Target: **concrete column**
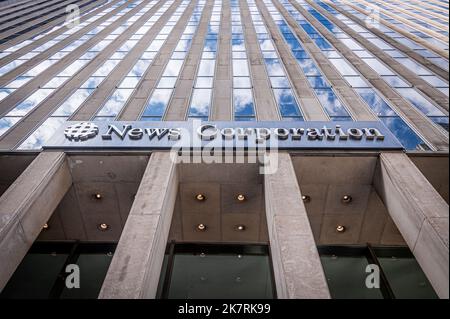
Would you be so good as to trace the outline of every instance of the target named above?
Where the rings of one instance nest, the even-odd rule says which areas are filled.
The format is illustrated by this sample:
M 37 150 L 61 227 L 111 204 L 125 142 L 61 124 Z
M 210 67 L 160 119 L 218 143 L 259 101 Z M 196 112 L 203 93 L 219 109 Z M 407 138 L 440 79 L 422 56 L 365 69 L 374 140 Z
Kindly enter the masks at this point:
M 43 226 L 49 219 L 59 203 L 72 184 L 72 180 L 68 165 L 63 152 L 42 152 L 17 179 L 0 198 L 0 259 L 1 263 L 0 272 L 0 292 L 6 284 L 41 231 Z
M 374 178 L 374 185 L 389 213 L 439 297 L 444 298 L 449 298 L 449 206 L 408 157 L 402 153 L 381 153 L 380 158 L 380 163 Z
M 176 165 L 171 159 L 169 152 L 155 152 L 151 156 L 137 193 L 110 266 L 98 298 L 105 299 L 113 298 L 128 299 L 155 298 L 173 213 L 178 186 L 178 179 Z
M 301 299 L 329 299 L 330 295 L 326 280 L 304 204 L 301 198 L 301 193 L 289 153 L 271 153 L 270 158 L 270 170 L 272 174 L 265 174 L 265 190 L 266 212 L 274 275 L 278 298 Z

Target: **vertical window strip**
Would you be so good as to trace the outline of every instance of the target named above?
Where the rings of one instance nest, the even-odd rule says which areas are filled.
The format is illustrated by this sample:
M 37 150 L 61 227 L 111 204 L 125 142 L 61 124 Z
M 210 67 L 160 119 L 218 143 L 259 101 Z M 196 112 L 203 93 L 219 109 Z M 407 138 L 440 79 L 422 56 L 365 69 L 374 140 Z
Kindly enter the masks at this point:
M 206 3 L 206 0 L 199 0 L 189 21 L 187 24 L 179 41 L 163 71 L 162 75 L 156 87 L 150 96 L 141 116 L 140 120 L 145 121 L 161 121 L 165 113 L 182 69 L 184 63 L 187 57 L 192 44 L 193 38 L 196 32 L 201 19 L 202 13 Z M 206 80 L 204 85 L 209 87 L 211 85 Z
M 137 44 L 138 40 L 144 36 L 145 32 L 149 30 L 169 8 L 173 4 L 173 0 L 165 2 L 146 23 L 132 36 L 135 40 L 128 40 L 119 48 L 114 52 L 110 59 L 106 60 L 87 80 L 50 115 L 32 134 L 21 143 L 18 149 L 39 149 L 58 128 L 63 122 L 67 121 L 92 94 L 104 80 L 126 56 L 133 47 Z M 146 70 L 152 61 L 151 59 L 140 59 L 133 68 L 131 72 L 135 75 L 139 75 Z M 131 93 L 132 89 L 121 89 L 118 97 L 123 99 Z M 146 11 L 150 9 L 157 1 L 149 3 Z M 118 36 L 124 30 L 117 31 L 117 35 Z M 94 51 L 97 55 L 99 52 Z
M 253 87 L 250 74 L 247 54 L 244 35 L 242 25 L 240 9 L 238 0 L 230 0 L 231 18 L 231 25 L 232 69 L 233 104 L 234 118 L 237 121 L 255 121 L 255 113 L 253 93 Z
M 299 25 L 307 32 L 309 36 L 322 44 L 320 47 L 322 51 L 331 51 L 328 53 L 329 61 L 333 63 L 336 68 L 345 73 L 348 69 L 348 75 L 359 75 L 332 46 L 329 42 L 325 40 L 315 28 L 291 5 L 285 0 L 281 0 L 291 15 L 293 15 Z M 393 86 L 393 89 L 399 93 L 404 99 L 430 119 L 430 120 L 444 129 L 448 130 L 448 117 L 441 110 L 414 88 L 408 87 L 402 87 L 400 88 Z M 343 42 L 350 50 L 356 52 L 363 52 L 362 60 L 384 80 L 390 85 L 389 81 L 405 82 L 402 78 L 372 54 L 358 46 L 354 46 L 356 42 L 351 44 Z M 303 0 L 294 0 L 318 20 L 320 23 L 333 32 L 339 32 L 348 36 L 348 35 L 318 12 Z M 350 38 L 346 40 L 354 41 Z
M 197 73 L 191 98 L 187 116 L 190 118 L 194 118 L 204 120 L 208 120 L 211 106 L 213 86 L 216 64 L 218 41 L 218 35 L 220 27 L 222 4 L 222 0 L 214 0 L 210 21 L 208 25 L 208 30 L 205 37 L 202 55 L 198 65 Z

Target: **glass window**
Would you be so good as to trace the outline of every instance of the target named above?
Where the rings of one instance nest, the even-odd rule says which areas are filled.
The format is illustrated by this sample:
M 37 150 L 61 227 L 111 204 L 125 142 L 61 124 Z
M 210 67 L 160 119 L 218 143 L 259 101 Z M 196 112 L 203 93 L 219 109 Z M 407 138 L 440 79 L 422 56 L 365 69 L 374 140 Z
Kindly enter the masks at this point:
M 430 117 L 430 118 L 432 121 L 440 126 L 448 132 L 449 130 L 449 118 L 448 116 L 446 117 Z
M 303 71 L 303 73 L 307 76 L 320 76 L 321 74 L 320 70 L 317 67 L 312 59 L 297 59 L 298 62 Z
M 402 144 L 406 150 L 429 150 L 429 148 L 413 130 L 399 117 L 397 116 L 395 117 L 380 117 L 380 119 L 396 137 Z
M 55 77 L 53 78 L 43 86 L 41 87 L 44 88 L 50 88 L 54 89 L 58 88 L 65 82 L 69 79 L 71 78 L 69 77 Z
M 35 242 L 24 258 L 0 295 L 0 299 L 47 299 L 83 298 L 97 299 L 115 250 L 116 244 L 91 243 L 71 244 L 73 243 L 55 242 L 50 243 L 44 242 Z M 64 265 L 69 263 L 74 263 L 80 267 L 80 288 L 76 289 L 71 289 L 65 288 L 64 282 L 67 275 Z
M 27 114 L 51 94 L 54 90 L 55 89 L 39 89 L 36 91 L 25 100 L 17 105 L 17 106 L 6 115 L 10 116 L 23 116 Z
M 38 149 L 42 147 L 42 145 L 52 137 L 60 126 L 66 121 L 66 118 L 58 117 L 50 117 L 21 144 L 17 149 Z
M 191 117 L 208 117 L 209 115 L 209 111 L 211 99 L 212 90 L 210 89 L 194 89 L 191 100 L 189 115 Z
M 387 67 L 375 58 L 367 58 L 363 59 L 371 68 L 379 74 L 382 75 L 395 75 L 395 73 L 393 72 Z
M 159 289 L 161 298 L 179 298 L 183 299 L 198 298 L 210 298 L 267 299 L 274 298 L 274 286 L 272 282 L 272 275 L 267 246 L 254 245 L 250 246 L 234 245 L 190 245 L 176 244 L 171 257 L 167 255 L 166 259 L 173 262 L 166 262 L 167 270 L 162 271 L 162 276 Z
M 233 92 L 233 99 L 235 114 L 235 116 L 254 116 L 254 106 L 253 101 L 252 90 L 250 89 L 234 89 Z
M 348 112 L 345 109 L 334 93 L 331 89 L 315 89 L 316 94 L 323 107 L 324 107 L 329 115 L 330 116 L 349 116 Z
M 123 89 L 121 88 L 133 89 L 137 86 L 141 78 L 141 77 L 130 76 L 126 76 L 120 83 L 117 87 Z
M 365 88 L 370 86 L 359 76 L 344 76 L 344 78 L 350 85 L 351 86 L 355 88 Z
M 175 76 L 175 77 L 179 75 L 181 69 L 183 64 L 183 60 L 170 60 L 167 64 L 165 70 L 163 74 L 163 76 L 167 77 L 170 76 Z
M 146 60 L 138 60 L 131 70 L 128 74 L 128 76 L 135 76 L 139 77 L 143 76 L 148 67 L 150 66 L 151 62 L 152 61 Z
M 411 87 L 411 85 L 410 85 L 403 80 L 398 76 L 382 76 L 383 79 L 392 87 L 396 88 L 403 87 L 401 88 L 407 87 Z
M 233 77 L 233 87 L 236 88 L 251 88 L 252 86 L 251 81 L 249 77 Z
M 275 76 L 285 76 L 285 73 L 283 68 L 279 60 L 277 59 L 265 59 L 266 66 L 267 72 L 270 77 Z
M 432 75 L 432 73 L 418 64 L 418 63 L 408 58 L 396 58 L 396 61 L 400 62 L 402 64 L 411 71 L 418 75 Z
M 158 83 L 157 88 L 174 88 L 175 86 L 176 80 L 177 82 L 177 77 L 161 77 L 160 81 Z
M 449 87 L 449 84 L 437 76 L 432 75 L 430 76 L 421 76 L 421 78 L 428 82 L 430 84 L 435 87 Z
M 307 79 L 310 84 L 312 88 L 330 88 L 330 87 L 326 80 L 321 76 L 317 76 L 315 77 L 307 77 Z
M 233 59 L 232 64 L 233 62 L 233 75 L 236 76 L 249 76 L 249 70 L 247 60 Z
M 0 119 L 0 136 L 1 136 L 7 131 L 16 123 L 22 118 L 20 117 L 5 117 Z
M 388 105 L 373 89 L 368 88 L 366 89 L 356 89 L 356 91 L 370 107 L 376 114 L 378 116 L 395 116 L 396 114 Z
M 116 89 L 111 96 L 98 113 L 99 116 L 117 116 L 120 111 L 132 93 L 134 89 Z
M 214 76 L 215 68 L 215 60 L 204 60 L 204 59 L 200 61 L 199 65 L 198 72 L 197 76 Z
M 105 78 L 106 77 L 89 77 L 80 87 L 80 88 L 87 89 L 96 89 L 101 83 Z
M 275 98 L 279 106 L 281 115 L 284 117 L 301 116 L 297 103 L 291 89 L 274 89 L 274 92 Z
M 58 116 L 69 116 L 79 108 L 89 96 L 93 91 L 93 89 L 78 89 L 68 98 L 63 102 L 53 114 L 53 115 Z
M 344 43 L 346 46 L 352 50 L 363 50 L 363 49 L 357 42 L 352 39 L 340 39 L 340 41 Z
M 397 91 L 407 100 L 416 107 L 424 114 L 428 116 L 441 116 L 445 115 L 441 111 L 425 98 L 421 95 L 415 90 L 411 88 L 398 88 Z
M 147 105 L 145 110 L 143 116 L 163 116 L 164 113 L 167 105 L 170 99 L 172 93 L 172 89 L 155 89 L 150 100 Z
M 325 273 L 332 298 L 337 299 L 379 299 L 383 298 L 388 299 L 394 298 L 401 299 L 437 299 L 437 296 L 414 257 L 407 247 L 395 246 L 372 247 L 366 246 L 318 246 L 323 268 Z M 380 276 L 380 288 L 370 288 L 366 286 L 366 280 L 367 276 L 366 267 L 370 264 L 374 264 L 380 267 L 379 269 L 385 276 Z
M 115 67 L 120 61 L 118 60 L 108 60 L 95 72 L 91 75 L 94 76 L 107 76 Z
M 284 77 L 270 77 L 272 88 L 290 88 L 290 86 L 289 81 L 287 77 L 283 76 Z
M 213 86 L 213 77 L 197 77 L 194 87 L 197 88 L 212 88 Z
M 15 89 L 19 88 L 29 81 L 33 79 L 33 77 L 19 76 L 11 82 L 4 87 L 7 88 Z M 1 96 L 1 91 L 0 90 L 0 94 Z M 0 96 L 0 99 L 1 101 L 1 97 Z
M 359 74 L 352 68 L 348 62 L 343 59 L 330 59 L 329 61 L 333 64 L 340 73 L 345 76 L 358 76 Z
M 322 255 L 320 257 L 332 298 L 337 299 L 381 299 L 383 297 L 379 289 L 368 289 L 365 284 L 367 273 L 364 271 L 369 264 L 365 256 L 348 256 L 326 255 Z

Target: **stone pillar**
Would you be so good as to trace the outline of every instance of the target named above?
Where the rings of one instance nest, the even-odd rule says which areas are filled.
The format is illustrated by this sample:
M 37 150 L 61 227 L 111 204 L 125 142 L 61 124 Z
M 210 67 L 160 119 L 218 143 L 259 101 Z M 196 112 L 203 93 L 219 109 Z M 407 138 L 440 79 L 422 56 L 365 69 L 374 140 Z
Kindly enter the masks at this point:
M 178 179 L 176 165 L 171 159 L 169 152 L 155 152 L 151 156 L 134 201 L 120 239 L 114 256 L 102 287 L 99 298 L 106 299 L 112 298 L 127 299 L 155 298 L 173 213 L 178 186 Z
M 374 185 L 389 213 L 439 297 L 449 299 L 449 206 L 408 157 L 402 153 L 381 153 L 380 158 L 380 163 L 374 178 Z
M 50 218 L 53 212 L 72 184 L 72 180 L 68 165 L 63 152 L 42 152 L 37 157 L 6 191 L 0 198 L 0 259 L 1 263 L 0 272 L 0 292 L 4 288 L 10 278 L 41 231 L 43 226 Z
M 285 299 L 304 299 L 308 298 L 315 299 L 328 299 L 330 295 L 326 280 L 304 204 L 291 159 L 289 153 L 271 153 L 270 158 L 270 173 L 265 175 L 265 190 L 266 212 L 274 275 L 278 298 Z

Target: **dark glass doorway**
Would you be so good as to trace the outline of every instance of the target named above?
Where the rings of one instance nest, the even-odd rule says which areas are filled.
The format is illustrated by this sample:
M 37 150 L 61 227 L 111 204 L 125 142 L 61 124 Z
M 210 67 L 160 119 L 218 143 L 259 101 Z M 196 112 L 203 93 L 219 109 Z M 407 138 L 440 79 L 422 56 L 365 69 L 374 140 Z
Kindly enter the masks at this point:
M 332 298 L 339 299 L 432 299 L 438 298 L 430 283 L 412 254 L 408 247 L 392 246 L 383 246 L 373 247 L 369 245 L 365 246 L 320 246 L 318 247 L 324 272 L 327 278 L 328 284 Z M 369 274 L 365 268 L 370 264 L 374 264 L 378 266 L 380 271 L 380 288 L 368 288 L 366 285 L 366 279 Z
M 259 299 L 268 299 L 275 298 L 275 286 L 273 280 L 271 263 L 268 246 L 262 245 L 189 244 L 181 244 L 171 243 L 168 248 L 162 268 L 158 297 L 173 299 L 248 299 L 252 298 Z
M 54 242 L 36 242 L 30 249 L 0 295 L 1 299 L 96 299 L 99 293 L 114 253 L 117 244 L 107 243 Z M 80 272 L 80 287 L 68 289 L 65 283 L 66 276 L 70 274 L 65 272 L 66 268 L 70 264 L 78 265 Z

